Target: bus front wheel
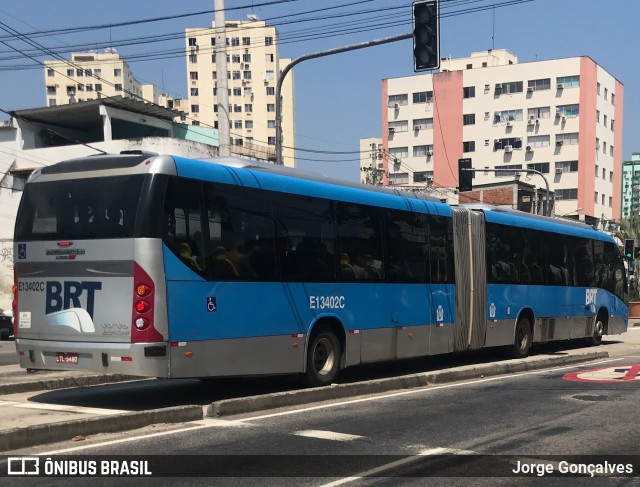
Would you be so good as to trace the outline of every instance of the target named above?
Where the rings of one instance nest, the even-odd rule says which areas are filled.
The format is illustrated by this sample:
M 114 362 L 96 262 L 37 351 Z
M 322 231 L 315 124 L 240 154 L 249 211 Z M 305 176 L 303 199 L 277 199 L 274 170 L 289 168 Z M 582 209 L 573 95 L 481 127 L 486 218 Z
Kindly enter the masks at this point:
M 516 325 L 514 343 L 512 347 L 511 354 L 514 358 L 524 358 L 528 356 L 532 342 L 532 333 L 531 326 L 528 319 L 523 316 L 518 318 Z
M 307 354 L 306 381 L 311 386 L 324 386 L 333 383 L 338 376 L 341 356 L 341 348 L 339 340 L 333 332 L 325 329 L 313 335 Z
M 605 318 L 601 312 L 597 317 L 595 322 L 593 336 L 589 339 L 589 343 L 594 346 L 598 346 L 602 343 L 602 339 L 605 332 Z

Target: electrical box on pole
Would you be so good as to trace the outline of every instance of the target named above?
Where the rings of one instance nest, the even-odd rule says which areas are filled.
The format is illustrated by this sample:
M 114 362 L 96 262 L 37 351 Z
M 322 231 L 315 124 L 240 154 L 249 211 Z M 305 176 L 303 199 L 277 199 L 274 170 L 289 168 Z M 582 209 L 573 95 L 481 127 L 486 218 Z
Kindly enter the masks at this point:
M 413 42 L 414 64 L 414 72 L 437 69 L 440 63 L 439 48 L 439 2 L 436 0 L 431 0 L 425 1 L 415 1 L 412 6 L 413 22 Z
M 472 180 L 474 175 L 473 171 L 465 171 L 465 169 L 472 169 L 472 162 L 471 158 L 463 158 L 458 160 L 458 166 L 459 192 L 463 192 L 472 191 Z

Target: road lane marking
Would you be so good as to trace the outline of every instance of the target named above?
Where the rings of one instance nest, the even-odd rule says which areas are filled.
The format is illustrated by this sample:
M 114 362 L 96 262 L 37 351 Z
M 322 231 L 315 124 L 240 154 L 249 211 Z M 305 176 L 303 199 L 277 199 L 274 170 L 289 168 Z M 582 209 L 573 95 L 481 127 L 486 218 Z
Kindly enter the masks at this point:
M 293 433 L 295 435 L 305 437 L 345 442 L 363 438 L 363 436 L 334 432 L 330 431 L 314 430 L 301 430 Z
M 466 450 L 460 450 L 436 447 L 418 452 L 416 455 L 410 456 L 403 459 L 388 463 L 372 469 L 358 473 L 354 476 L 347 477 L 318 486 L 319 487 L 336 487 L 365 478 L 379 476 L 383 473 L 424 459 L 424 457 L 439 455 L 472 455 L 477 454 L 477 452 Z
M 371 401 L 427 392 L 436 391 L 443 389 L 459 387 L 472 384 L 480 384 L 487 382 L 558 371 L 566 369 L 577 368 L 624 360 L 626 359 L 623 357 L 593 362 L 587 364 L 572 365 L 535 371 L 531 371 L 514 374 L 508 374 L 495 377 L 476 379 L 450 384 L 435 385 L 377 396 L 322 405 L 246 418 L 228 421 L 246 423 L 262 419 L 302 413 L 315 410 L 337 407 Z M 208 428 L 220 426 L 216 421 L 202 425 L 202 421 L 188 423 L 193 426 L 189 426 L 171 431 L 154 433 L 130 438 L 125 438 L 42 453 L 41 455 L 55 455 L 88 449 L 153 438 L 166 435 L 183 433 Z
M 17 401 L 4 401 L 0 400 L 0 406 L 13 407 L 24 409 L 47 410 L 51 411 L 101 415 L 113 415 L 131 412 L 127 410 L 120 410 L 73 406 L 52 404 L 19 402 Z

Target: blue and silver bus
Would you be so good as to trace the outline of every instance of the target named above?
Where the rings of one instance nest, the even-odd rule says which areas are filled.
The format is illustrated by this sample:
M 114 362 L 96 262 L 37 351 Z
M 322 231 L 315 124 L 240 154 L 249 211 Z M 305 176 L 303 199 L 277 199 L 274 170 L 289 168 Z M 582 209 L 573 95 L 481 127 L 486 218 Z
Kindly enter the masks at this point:
M 509 347 L 515 357 L 525 357 L 534 343 L 585 338 L 598 345 L 604 334 L 622 334 L 627 328 L 627 289 L 622 254 L 612 238 L 587 226 L 485 206 L 452 207 L 429 196 L 333 180 L 277 166 L 230 157 L 205 161 L 143 153 L 95 156 L 67 161 L 35 171 L 28 180 L 19 208 L 15 230 L 14 327 L 21 367 L 32 369 L 72 369 L 150 377 L 226 377 L 301 373 L 315 386 L 334 382 L 341 369 L 353 365 L 500 346 Z

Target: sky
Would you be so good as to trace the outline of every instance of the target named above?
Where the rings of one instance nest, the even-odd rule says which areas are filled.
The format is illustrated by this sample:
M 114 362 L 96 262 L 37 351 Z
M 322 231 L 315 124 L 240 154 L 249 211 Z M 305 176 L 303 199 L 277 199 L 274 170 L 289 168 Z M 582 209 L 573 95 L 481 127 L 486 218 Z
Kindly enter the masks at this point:
M 121 43 L 116 49 L 125 58 L 139 56 L 127 61 L 138 81 L 155 84 L 174 97 L 187 97 L 186 60 L 184 55 L 148 60 L 143 55 L 184 49 L 184 40 L 180 35 L 188 27 L 210 27 L 214 0 L 192 0 L 180 2 L 173 0 L 111 0 L 107 2 L 24 0 L 10 2 L 0 1 L 0 110 L 15 110 L 46 106 L 44 68 L 38 63 L 53 57 L 40 52 L 28 58 L 17 52 L 28 48 L 24 41 L 11 36 L 4 30 L 10 28 L 22 34 L 59 29 L 58 33 L 32 38 L 49 49 L 67 48 L 67 60 L 75 45 L 96 46 Z M 640 16 L 640 0 L 441 0 L 441 56 L 468 57 L 472 52 L 490 49 L 507 49 L 524 62 L 587 55 L 624 84 L 623 159 L 630 160 L 632 152 L 640 151 L 640 65 L 637 61 L 637 20 Z M 382 112 L 381 87 L 383 79 L 413 75 L 412 41 L 403 41 L 303 62 L 294 68 L 296 147 L 330 153 L 298 152 L 298 167 L 345 179 L 359 180 L 359 139 L 382 136 Z M 407 0 L 275 0 L 225 0 L 226 20 L 244 19 L 251 13 L 277 27 L 281 38 L 280 56 L 294 58 L 319 51 L 411 32 L 411 2 Z M 119 26 L 113 24 L 199 12 L 204 13 L 167 20 Z M 144 36 L 152 37 L 152 43 L 134 44 L 125 41 Z M 105 28 L 70 33 L 69 29 L 99 25 Z M 302 21 L 314 17 L 324 17 L 313 21 Z M 8 118 L 0 112 L 0 120 Z

